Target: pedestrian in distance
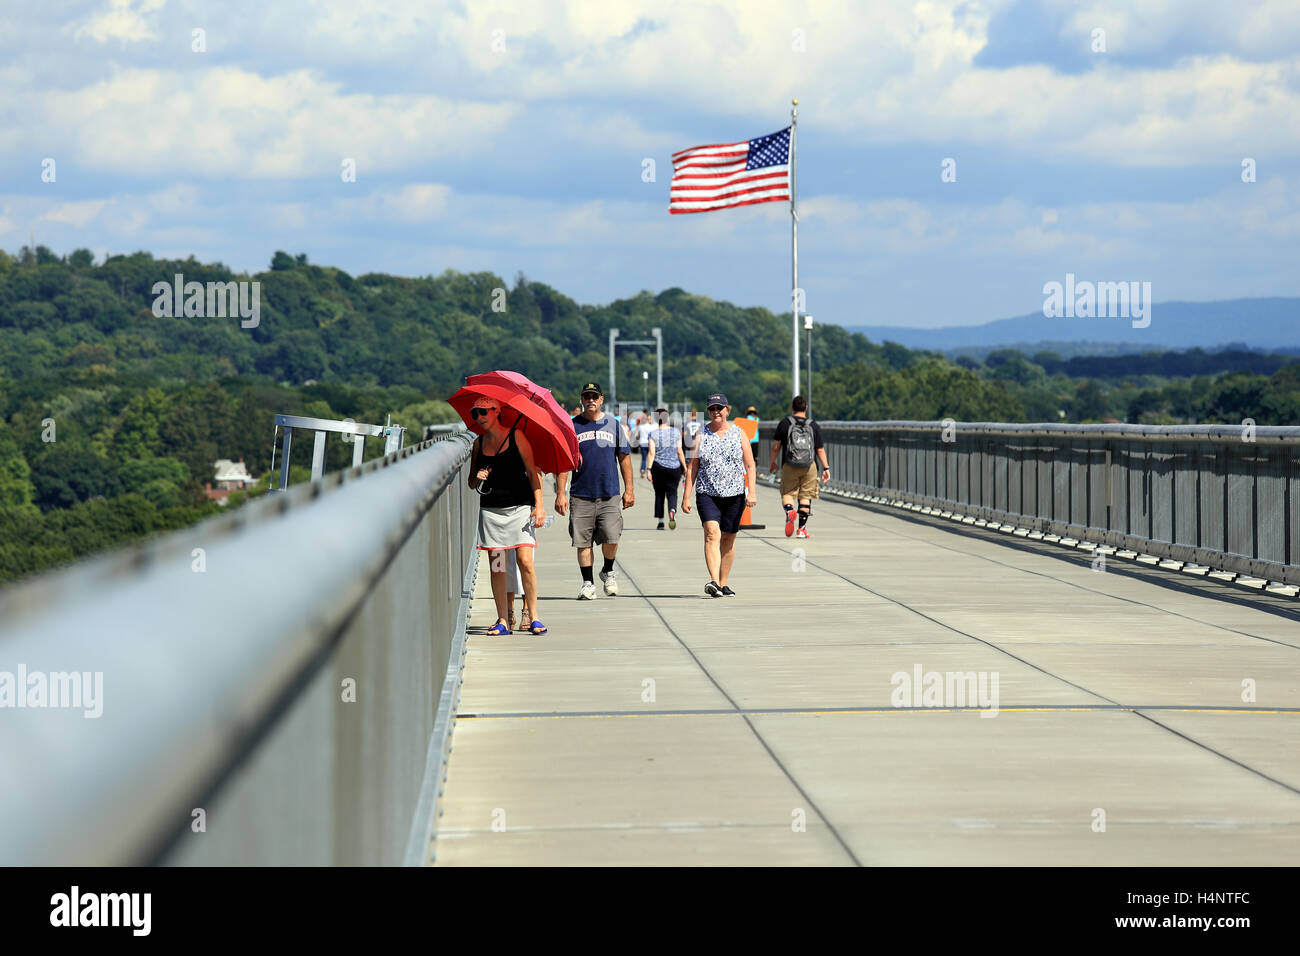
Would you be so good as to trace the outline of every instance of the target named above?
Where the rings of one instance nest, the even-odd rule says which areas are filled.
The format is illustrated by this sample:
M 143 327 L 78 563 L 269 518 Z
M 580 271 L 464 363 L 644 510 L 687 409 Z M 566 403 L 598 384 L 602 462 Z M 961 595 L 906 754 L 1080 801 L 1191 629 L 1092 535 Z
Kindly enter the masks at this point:
M 648 476 L 648 460 L 650 449 L 651 434 L 656 428 L 648 415 L 639 418 L 637 429 L 637 437 L 641 458 L 641 465 L 640 476 L 645 480 Z
M 682 441 L 685 458 L 689 461 L 695 455 L 698 442 L 700 429 L 703 427 L 698 418 L 698 413 L 693 407 L 689 412 L 688 419 L 683 423 L 682 432 Z M 683 500 L 686 496 L 685 481 L 685 475 L 683 475 Z
M 684 423 L 682 431 L 683 447 L 688 459 L 692 456 L 692 450 L 698 439 L 702 424 L 698 419 L 698 411 L 692 408 L 689 413 L 688 420 Z
M 634 493 L 630 445 L 626 431 L 614 417 L 603 412 L 603 392 L 597 383 L 589 382 L 582 389 L 582 414 L 572 419 L 581 453 L 581 465 L 574 471 L 557 475 L 556 513 L 568 516 L 572 546 L 577 549 L 582 585 L 578 596 L 580 600 L 595 600 L 596 592 L 593 576 L 593 549 L 597 542 L 602 547 L 603 566 L 600 576 L 606 596 L 615 596 L 619 592 L 614 564 L 623 527 L 622 511 L 634 505 Z M 623 486 L 620 503 L 619 496 L 620 474 Z
M 795 531 L 796 516 L 798 523 L 797 537 L 804 539 L 810 538 L 806 527 L 811 511 L 811 502 L 819 496 L 819 477 L 816 465 L 821 464 L 820 481 L 829 481 L 830 473 L 819 424 L 807 415 L 808 404 L 805 396 L 799 395 L 792 400 L 792 413 L 778 424 L 773 437 L 769 467 L 771 472 L 776 472 L 779 456 L 782 462 L 781 481 L 782 504 L 785 511 L 785 535 L 789 538 Z
M 755 406 L 752 405 L 747 408 L 746 418 L 755 422 L 760 421 L 760 417 Z M 757 446 L 759 443 L 759 433 L 756 425 L 753 437 L 750 440 L 751 445 L 754 446 L 751 450 L 757 455 Z
M 664 506 L 667 502 L 668 528 L 675 531 L 677 523 L 675 518 L 678 500 L 678 483 L 685 473 L 686 461 L 682 446 L 682 437 L 679 429 L 670 424 L 668 410 L 662 407 L 655 410 L 657 420 L 650 434 L 649 454 L 650 472 L 655 492 L 655 516 L 658 520 L 657 530 L 664 530 Z
M 736 592 L 727 584 L 734 562 L 734 544 L 745 508 L 756 505 L 756 469 L 751 447 L 738 426 L 727 421 L 729 404 L 724 393 L 713 393 L 707 400 L 708 424 L 700 429 L 694 456 L 689 458 L 686 482 L 686 496 L 681 509 L 688 514 L 691 509 L 690 492 L 697 489 L 696 506 L 704 529 L 706 566 L 711 577 L 704 591 L 710 597 L 734 596 Z
M 626 406 L 620 402 L 621 411 L 613 415 L 614 419 L 622 430 L 624 440 L 630 445 L 634 444 L 633 435 L 633 430 L 628 427 Z
M 511 575 L 506 557 L 508 551 L 513 551 L 524 593 L 523 620 L 529 622 L 527 629 L 534 635 L 545 634 L 548 630 L 537 617 L 538 589 L 534 563 L 535 529 L 545 524 L 546 515 L 542 499 L 541 474 L 534 462 L 531 445 L 523 433 L 501 423 L 501 409 L 497 400 L 481 398 L 470 411 L 473 421 L 484 423 L 485 431 L 473 442 L 473 461 L 468 480 L 469 487 L 478 492 L 480 505 L 478 528 L 479 550 L 488 550 L 491 584 L 498 620 L 486 633 L 504 636 L 510 632 L 512 611 L 510 607 Z

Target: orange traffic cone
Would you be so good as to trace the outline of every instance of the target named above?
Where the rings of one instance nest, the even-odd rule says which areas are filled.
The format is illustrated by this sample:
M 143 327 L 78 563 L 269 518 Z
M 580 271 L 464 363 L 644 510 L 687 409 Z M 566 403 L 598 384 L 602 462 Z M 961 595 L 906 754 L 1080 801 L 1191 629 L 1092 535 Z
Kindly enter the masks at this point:
M 754 439 L 757 433 L 758 422 L 747 418 L 741 418 L 734 422 L 741 430 L 747 440 Z M 742 515 L 740 529 L 763 529 L 766 525 L 753 523 L 751 510 L 747 505 Z M 747 486 L 746 495 L 751 490 Z M 750 446 L 756 450 L 757 445 Z
M 757 530 L 766 528 L 764 524 L 756 524 L 752 522 L 752 510 L 747 504 L 742 515 L 741 522 L 739 527 L 743 530 Z M 750 489 L 746 488 L 746 496 Z

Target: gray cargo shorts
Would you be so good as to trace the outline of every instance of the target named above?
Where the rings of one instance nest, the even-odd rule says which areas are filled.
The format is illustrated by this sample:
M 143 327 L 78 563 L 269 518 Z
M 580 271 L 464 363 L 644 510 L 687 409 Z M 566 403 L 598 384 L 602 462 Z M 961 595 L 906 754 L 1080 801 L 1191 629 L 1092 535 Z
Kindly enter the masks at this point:
M 589 498 L 571 497 L 569 528 L 572 544 L 576 548 L 589 548 L 596 544 L 618 543 L 623 527 L 623 517 L 620 495 L 600 498 Z

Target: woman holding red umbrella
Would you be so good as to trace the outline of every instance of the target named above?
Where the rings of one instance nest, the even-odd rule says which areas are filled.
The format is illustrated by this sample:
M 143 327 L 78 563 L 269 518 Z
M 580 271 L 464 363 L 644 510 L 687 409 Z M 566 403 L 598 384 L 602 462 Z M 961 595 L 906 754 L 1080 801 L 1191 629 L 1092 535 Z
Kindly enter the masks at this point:
M 484 500 L 480 516 L 480 548 L 501 553 L 492 562 L 492 585 L 500 620 L 488 633 L 509 633 L 505 551 L 515 554 L 525 589 L 525 623 L 537 612 L 533 549 L 536 544 L 534 529 L 545 525 L 545 513 L 541 497 L 541 475 L 573 471 L 581 459 L 572 419 L 547 390 L 516 371 L 500 370 L 468 376 L 463 387 L 447 399 L 473 432 L 482 436 L 476 441 L 469 483 L 476 491 L 486 487 L 492 496 Z M 533 617 L 528 630 L 535 634 L 546 633 L 546 627 Z M 508 516 L 496 514 L 514 508 L 515 512 Z
M 533 557 L 536 542 L 535 529 L 544 525 L 546 516 L 542 498 L 541 474 L 535 462 L 531 444 L 523 431 L 517 429 L 521 418 L 508 428 L 501 422 L 501 404 L 494 398 L 478 397 L 469 412 L 474 423 L 485 429 L 475 442 L 468 484 L 480 494 L 479 549 L 489 551 L 492 591 L 498 615 L 497 623 L 486 631 L 491 635 L 509 634 L 508 594 L 506 551 L 513 550 L 524 588 L 523 621 L 531 621 L 527 629 L 534 635 L 546 634 L 547 629 L 537 617 L 537 579 Z

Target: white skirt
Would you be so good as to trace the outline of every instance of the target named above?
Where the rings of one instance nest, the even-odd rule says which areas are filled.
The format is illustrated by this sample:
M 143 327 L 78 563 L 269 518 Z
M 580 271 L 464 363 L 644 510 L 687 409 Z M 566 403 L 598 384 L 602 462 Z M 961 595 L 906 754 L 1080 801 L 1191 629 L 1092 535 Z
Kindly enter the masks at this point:
M 480 550 L 495 550 L 537 546 L 530 504 L 504 508 L 480 508 L 478 528 Z

